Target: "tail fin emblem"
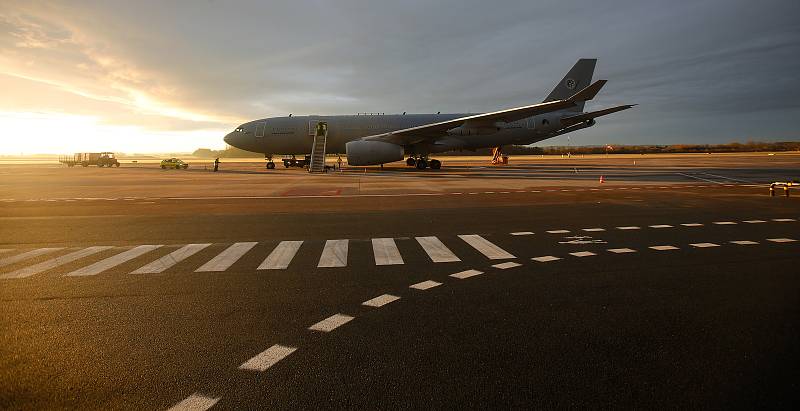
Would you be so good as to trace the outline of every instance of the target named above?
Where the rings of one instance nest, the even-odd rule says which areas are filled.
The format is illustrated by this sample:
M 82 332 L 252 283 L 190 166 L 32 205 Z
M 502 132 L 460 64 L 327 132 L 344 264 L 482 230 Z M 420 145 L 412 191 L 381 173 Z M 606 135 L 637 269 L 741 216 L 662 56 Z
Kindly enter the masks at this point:
M 564 83 L 565 87 L 570 90 L 574 90 L 575 89 L 577 84 L 575 80 L 571 78 L 567 78 Z

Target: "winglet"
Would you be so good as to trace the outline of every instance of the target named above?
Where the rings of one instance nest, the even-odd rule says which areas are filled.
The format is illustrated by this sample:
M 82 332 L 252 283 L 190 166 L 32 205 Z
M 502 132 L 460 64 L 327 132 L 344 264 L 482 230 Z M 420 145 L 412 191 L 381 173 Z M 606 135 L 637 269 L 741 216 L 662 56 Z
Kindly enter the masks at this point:
M 571 101 L 588 101 L 593 99 L 598 93 L 602 87 L 606 84 L 607 80 L 597 80 L 597 81 L 576 93 L 566 100 Z

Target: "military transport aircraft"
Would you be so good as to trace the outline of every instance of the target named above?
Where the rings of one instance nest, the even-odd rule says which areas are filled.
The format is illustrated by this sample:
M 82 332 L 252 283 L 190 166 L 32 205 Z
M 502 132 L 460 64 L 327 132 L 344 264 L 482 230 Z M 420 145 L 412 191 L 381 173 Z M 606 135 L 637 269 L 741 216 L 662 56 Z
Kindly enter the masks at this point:
M 227 144 L 247 151 L 263 153 L 268 161 L 267 168 L 275 168 L 272 156 L 278 154 L 305 154 L 311 152 L 316 126 L 320 122 L 327 122 L 327 153 L 346 153 L 348 164 L 354 166 L 377 165 L 401 160 L 407 155 L 407 166 L 437 169 L 441 167 L 441 161 L 429 158 L 430 154 L 462 149 L 470 150 L 508 145 L 526 145 L 584 128 L 593 126 L 597 117 L 628 109 L 635 105 L 623 105 L 592 112 L 583 112 L 584 103 L 594 98 L 607 80 L 591 82 L 597 59 L 580 59 L 542 103 L 481 114 L 400 114 L 394 115 L 372 114 L 321 116 L 292 116 L 261 119 L 242 124 L 223 138 Z

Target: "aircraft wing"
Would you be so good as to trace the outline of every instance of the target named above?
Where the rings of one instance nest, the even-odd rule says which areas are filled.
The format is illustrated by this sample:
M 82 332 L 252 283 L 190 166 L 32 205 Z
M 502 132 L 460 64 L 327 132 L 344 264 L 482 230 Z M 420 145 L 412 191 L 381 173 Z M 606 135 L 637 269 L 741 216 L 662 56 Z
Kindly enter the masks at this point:
M 580 123 L 584 121 L 593 119 L 598 117 L 603 116 L 614 113 L 634 107 L 637 104 L 632 104 L 630 105 L 623 105 L 609 108 L 592 112 L 583 113 L 578 115 L 567 117 L 562 118 L 561 121 L 562 125 L 568 125 Z
M 446 131 L 469 122 L 478 125 L 493 124 L 498 121 L 505 122 L 511 122 L 537 115 L 556 111 L 576 106 L 577 103 L 593 99 L 605 84 L 607 80 L 599 80 L 576 93 L 567 99 L 563 100 L 558 100 L 526 106 L 519 107 L 488 113 L 473 115 L 450 120 L 395 131 L 387 133 L 364 137 L 362 140 L 377 141 L 382 141 L 400 145 L 412 145 L 430 139 L 434 139 L 446 136 Z

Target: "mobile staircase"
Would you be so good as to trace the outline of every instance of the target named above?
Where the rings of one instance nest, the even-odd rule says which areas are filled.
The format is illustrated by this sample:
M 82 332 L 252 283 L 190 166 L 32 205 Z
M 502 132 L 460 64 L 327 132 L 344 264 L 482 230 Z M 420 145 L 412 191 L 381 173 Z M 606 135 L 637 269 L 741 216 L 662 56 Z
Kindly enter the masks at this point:
M 311 155 L 311 161 L 309 167 L 309 173 L 321 173 L 326 172 L 325 162 L 326 154 L 326 144 L 328 129 L 326 122 L 318 122 L 315 131 Z

